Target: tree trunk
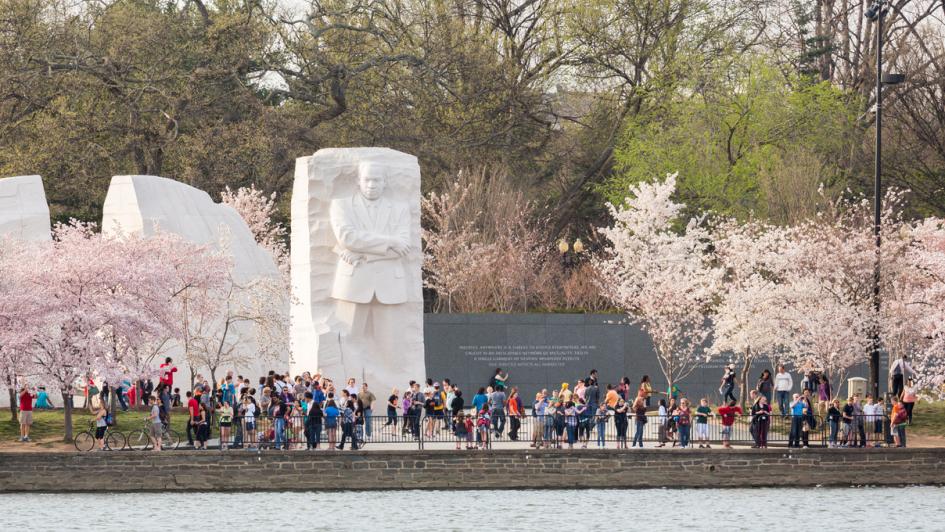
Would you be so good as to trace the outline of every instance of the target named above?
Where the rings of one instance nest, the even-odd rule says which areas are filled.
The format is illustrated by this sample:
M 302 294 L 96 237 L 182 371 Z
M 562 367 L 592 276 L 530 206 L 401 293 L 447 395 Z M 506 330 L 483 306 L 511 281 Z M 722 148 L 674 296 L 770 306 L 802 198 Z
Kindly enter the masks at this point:
M 12 384 L 9 384 L 8 391 L 10 404 L 11 418 L 12 422 L 17 422 L 17 416 L 18 410 L 16 390 Z
M 72 416 L 73 412 L 72 393 L 62 392 L 64 415 L 64 440 L 66 443 L 70 443 L 74 440 L 73 429 L 73 418 Z
M 740 405 L 743 410 L 746 408 L 746 399 L 748 392 L 748 381 L 749 373 L 753 359 L 750 348 L 746 350 L 743 367 L 741 373 L 741 380 L 739 388 L 740 395 L 739 398 Z

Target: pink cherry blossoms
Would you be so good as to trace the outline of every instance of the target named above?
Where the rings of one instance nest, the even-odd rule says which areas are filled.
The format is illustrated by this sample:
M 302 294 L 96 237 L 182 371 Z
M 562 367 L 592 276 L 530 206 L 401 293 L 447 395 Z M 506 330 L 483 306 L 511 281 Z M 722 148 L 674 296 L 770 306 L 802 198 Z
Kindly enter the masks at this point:
M 937 219 L 909 222 L 900 216 L 904 193 L 891 190 L 884 199 L 880 289 L 881 311 L 877 316 L 873 306 L 873 284 L 876 250 L 872 232 L 871 202 L 866 198 L 838 200 L 816 217 L 791 226 L 777 227 L 758 222 L 702 217 L 679 219 L 685 206 L 674 202 L 675 175 L 664 180 L 634 186 L 624 205 L 611 209 L 615 224 L 600 231 L 611 241 L 608 253 L 599 263 L 604 293 L 650 334 L 666 379 L 670 384 L 683 378 L 703 359 L 725 356 L 741 362 L 743 382 L 754 358 L 761 355 L 792 364 L 795 368 L 822 370 L 837 384 L 854 365 L 866 363 L 878 327 L 882 347 L 892 360 L 907 355 L 914 361 L 920 387 L 932 395 L 942 395 L 945 374 L 945 223 Z

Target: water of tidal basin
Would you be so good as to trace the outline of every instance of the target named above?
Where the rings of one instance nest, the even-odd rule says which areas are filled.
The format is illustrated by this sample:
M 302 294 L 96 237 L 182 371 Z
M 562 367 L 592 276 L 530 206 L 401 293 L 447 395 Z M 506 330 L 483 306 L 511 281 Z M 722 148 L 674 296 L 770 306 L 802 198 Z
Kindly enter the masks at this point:
M 294 530 L 329 530 L 341 532 L 372 532 L 377 530 L 440 531 L 680 530 L 691 531 L 772 530 L 826 530 L 849 531 L 880 530 L 945 531 L 945 487 L 852 488 L 822 488 L 591 490 L 539 490 L 312 492 L 178 493 L 12 494 L 0 495 L 0 517 L 3 530 L 46 531 L 213 530 L 217 531 Z

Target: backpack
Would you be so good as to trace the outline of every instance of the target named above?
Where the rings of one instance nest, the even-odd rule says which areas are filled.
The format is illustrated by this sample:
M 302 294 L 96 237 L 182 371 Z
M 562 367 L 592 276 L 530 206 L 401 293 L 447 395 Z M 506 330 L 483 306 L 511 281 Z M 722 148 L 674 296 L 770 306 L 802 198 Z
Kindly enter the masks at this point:
M 115 421 L 114 417 L 112 413 L 107 413 L 105 417 L 105 422 L 108 427 L 114 426 L 115 422 Z

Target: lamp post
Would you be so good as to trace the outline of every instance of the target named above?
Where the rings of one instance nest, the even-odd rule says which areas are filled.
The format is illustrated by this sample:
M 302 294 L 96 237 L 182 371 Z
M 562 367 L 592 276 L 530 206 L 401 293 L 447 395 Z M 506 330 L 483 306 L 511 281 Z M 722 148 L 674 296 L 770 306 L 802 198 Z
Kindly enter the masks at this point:
M 875 25 L 876 47 L 876 96 L 875 109 L 876 117 L 874 183 L 874 219 L 875 257 L 873 285 L 873 301 L 874 313 L 877 321 L 874 325 L 869 365 L 869 386 L 874 398 L 879 398 L 880 335 L 878 322 L 881 308 L 880 295 L 881 273 L 881 232 L 882 186 L 881 176 L 882 160 L 882 89 L 884 84 L 891 85 L 900 83 L 905 80 L 903 74 L 882 74 L 883 19 L 890 9 L 889 0 L 875 0 L 863 15 Z

